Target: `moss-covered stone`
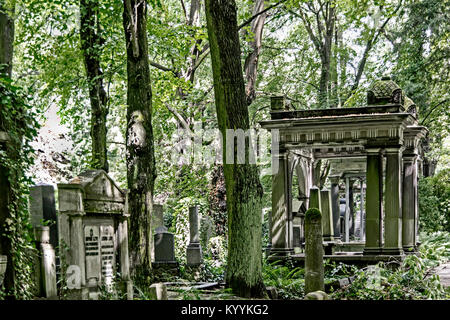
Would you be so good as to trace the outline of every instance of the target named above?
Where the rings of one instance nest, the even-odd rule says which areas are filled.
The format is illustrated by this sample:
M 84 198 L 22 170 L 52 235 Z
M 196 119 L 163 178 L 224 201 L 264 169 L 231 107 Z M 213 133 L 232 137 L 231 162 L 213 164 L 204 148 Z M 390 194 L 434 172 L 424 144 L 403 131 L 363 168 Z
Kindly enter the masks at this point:
M 315 208 L 311 208 L 307 210 L 305 214 L 305 219 L 310 220 L 314 220 L 321 219 L 322 215 L 319 209 Z

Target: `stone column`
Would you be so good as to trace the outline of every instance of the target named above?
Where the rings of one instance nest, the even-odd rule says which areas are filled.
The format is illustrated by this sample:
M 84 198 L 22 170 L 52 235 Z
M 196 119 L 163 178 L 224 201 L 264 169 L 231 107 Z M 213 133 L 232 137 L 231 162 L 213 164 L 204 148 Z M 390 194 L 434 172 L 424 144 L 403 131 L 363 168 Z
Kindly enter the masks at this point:
M 322 224 L 323 240 L 326 241 L 332 241 L 334 240 L 333 221 L 331 203 L 331 195 L 329 190 L 324 189 L 320 191 L 320 196 L 322 219 Z
M 402 202 L 402 240 L 403 250 L 407 253 L 415 249 L 416 227 L 416 195 L 417 183 L 416 160 L 416 155 L 403 155 L 403 180 L 402 187 L 403 185 Z
M 366 182 L 367 187 L 366 206 L 366 239 L 365 243 L 364 254 L 381 254 L 382 238 L 382 231 L 381 226 L 383 213 L 382 210 L 382 203 L 383 183 L 382 179 L 383 175 L 382 160 L 380 149 L 367 149 L 367 159 Z
M 189 218 L 190 242 L 186 250 L 186 254 L 187 264 L 192 266 L 193 265 L 198 265 L 202 263 L 202 251 L 199 239 L 200 239 L 199 234 L 198 206 L 189 207 Z
M 316 208 L 310 208 L 305 215 L 305 294 L 319 290 L 324 291 L 324 277 L 323 254 L 322 231 L 321 212 Z
M 349 242 L 350 240 L 350 225 L 349 227 L 350 221 L 350 212 L 351 214 L 350 207 L 350 195 L 351 197 L 350 190 L 350 180 L 347 176 L 346 178 L 345 197 L 345 202 L 346 206 L 345 206 L 344 227 L 344 242 Z
M 349 212 L 349 236 L 354 236 L 355 232 L 355 221 L 354 200 L 354 191 L 353 187 L 356 180 L 351 178 L 349 180 L 349 200 L 348 204 Z
M 394 255 L 403 254 L 402 245 L 402 209 L 401 186 L 401 152 L 399 148 L 386 148 L 386 167 L 385 190 L 386 193 L 385 198 L 385 216 L 386 220 L 385 225 L 385 245 L 383 249 L 383 253 Z
M 311 189 L 310 187 L 310 199 L 309 208 L 317 208 L 320 212 L 321 210 L 321 203 L 320 196 L 321 196 L 319 188 L 315 186 L 314 185 Z
M 365 239 L 365 235 L 364 210 L 364 180 L 362 177 L 360 180 L 360 235 L 359 233 L 360 240 L 364 240 Z
M 278 256 L 286 256 L 293 253 L 292 241 L 292 224 L 289 218 L 290 201 L 289 194 L 290 187 L 288 154 L 286 152 L 272 156 L 272 162 L 278 162 L 278 165 L 272 163 L 272 168 L 277 168 L 272 174 L 272 219 L 271 232 L 272 242 L 271 255 Z
M 330 189 L 331 197 L 331 203 L 333 222 L 333 227 L 334 235 L 333 235 L 335 239 L 340 238 L 340 218 L 339 197 L 339 181 L 340 177 L 338 176 L 330 176 L 329 179 L 331 183 L 331 191 Z

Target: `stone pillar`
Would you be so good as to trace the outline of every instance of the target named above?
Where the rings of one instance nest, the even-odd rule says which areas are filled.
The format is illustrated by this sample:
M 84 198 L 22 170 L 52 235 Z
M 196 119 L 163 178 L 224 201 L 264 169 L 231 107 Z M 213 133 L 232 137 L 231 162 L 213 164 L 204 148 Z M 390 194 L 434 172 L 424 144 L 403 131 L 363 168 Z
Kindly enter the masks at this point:
M 402 240 L 403 250 L 407 253 L 415 249 L 416 241 L 416 195 L 417 183 L 416 160 L 416 155 L 403 155 L 403 180 L 402 187 L 403 185 L 402 200 Z
M 350 194 L 350 180 L 347 176 L 346 178 L 345 197 L 345 201 L 346 207 L 345 205 L 344 225 L 344 242 L 349 242 L 350 240 L 350 225 L 349 227 L 350 221 Z
M 365 238 L 365 225 L 364 220 L 365 222 L 364 201 L 364 179 L 362 178 L 360 178 L 360 226 L 359 231 L 360 229 L 360 235 L 359 233 L 360 240 L 364 240 Z
M 381 254 L 382 240 L 382 230 L 381 226 L 383 214 L 382 209 L 382 203 L 383 183 L 382 179 L 383 175 L 382 160 L 380 149 L 367 149 L 367 159 L 366 182 L 367 187 L 366 206 L 366 239 L 365 243 L 364 254 Z
M 386 148 L 386 167 L 385 190 L 386 193 L 385 198 L 385 245 L 383 249 L 383 253 L 394 255 L 403 254 L 402 245 L 402 209 L 401 186 L 401 153 L 399 148 Z
M 322 224 L 323 240 L 326 241 L 332 241 L 334 240 L 333 221 L 331 203 L 331 195 L 329 190 L 324 189 L 320 191 L 321 210 L 322 208 L 321 214 L 322 212 Z
M 272 219 L 271 232 L 272 242 L 271 255 L 278 256 L 286 256 L 293 253 L 292 240 L 292 220 L 290 220 L 290 192 L 289 163 L 287 153 L 283 153 L 276 155 L 272 155 L 272 162 L 278 162 L 278 165 L 272 163 L 272 168 L 275 168 L 279 169 L 272 173 Z
M 82 216 L 80 215 L 75 215 L 71 217 L 71 222 L 72 226 L 70 230 L 70 256 L 69 265 L 74 265 L 79 267 L 81 273 L 81 277 L 80 281 L 81 289 L 79 292 L 74 292 L 74 295 L 78 300 L 81 296 L 81 299 L 86 300 L 88 299 L 88 290 L 86 287 L 86 273 L 85 262 L 84 241 L 83 237 L 84 233 L 83 227 Z
M 355 220 L 354 201 L 354 191 L 353 187 L 355 182 L 355 179 L 350 178 L 349 181 L 349 200 L 348 204 L 349 212 L 349 236 L 354 236 L 355 232 Z
M 330 176 L 329 179 L 331 183 L 331 191 L 330 189 L 331 197 L 331 202 L 333 221 L 333 225 L 334 237 L 335 239 L 340 238 L 341 234 L 340 233 L 340 218 L 339 197 L 339 181 L 340 177 L 338 176 Z
M 202 251 L 200 243 L 199 230 L 198 206 L 189 207 L 190 242 L 186 250 L 187 265 L 193 266 L 194 265 L 198 265 L 202 263 Z
M 324 277 L 323 254 L 322 231 L 321 212 L 316 208 L 310 208 L 305 215 L 305 294 L 319 290 L 324 291 Z
M 57 289 L 56 282 L 57 284 L 56 273 L 56 260 L 55 253 L 54 249 L 50 243 L 50 229 L 47 225 L 42 227 L 35 227 L 36 242 L 36 246 L 39 251 L 39 262 L 36 267 L 37 269 L 37 283 L 39 292 L 39 296 L 47 298 L 53 299 L 57 298 Z

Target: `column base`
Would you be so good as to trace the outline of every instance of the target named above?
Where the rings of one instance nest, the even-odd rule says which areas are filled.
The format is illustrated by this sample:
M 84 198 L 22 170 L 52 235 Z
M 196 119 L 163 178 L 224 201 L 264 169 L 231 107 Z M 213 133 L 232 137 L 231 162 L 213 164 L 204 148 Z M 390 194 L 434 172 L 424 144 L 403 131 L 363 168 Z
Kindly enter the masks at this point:
M 365 247 L 363 250 L 363 255 L 381 255 L 383 252 L 381 247 Z
M 191 266 L 195 266 L 199 265 L 203 262 L 202 255 L 202 249 L 200 244 L 198 243 L 190 243 L 187 248 L 186 253 L 186 255 L 187 265 Z
M 324 235 L 323 237 L 323 241 L 327 241 L 327 242 L 331 241 L 335 241 L 336 240 L 333 236 L 329 235 Z
M 417 252 L 417 248 L 415 246 L 411 245 L 409 246 L 403 246 L 404 255 L 405 254 L 416 254 Z
M 383 254 L 388 255 L 403 255 L 404 253 L 403 249 L 401 248 L 383 248 L 382 251 Z

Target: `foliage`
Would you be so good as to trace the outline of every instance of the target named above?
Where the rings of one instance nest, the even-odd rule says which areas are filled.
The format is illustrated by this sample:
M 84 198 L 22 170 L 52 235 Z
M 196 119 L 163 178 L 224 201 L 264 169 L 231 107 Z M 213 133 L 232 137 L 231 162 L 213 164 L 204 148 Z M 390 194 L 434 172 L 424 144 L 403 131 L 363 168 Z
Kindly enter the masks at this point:
M 342 289 L 335 291 L 332 295 L 332 299 L 357 299 L 369 300 L 417 299 L 442 299 L 446 297 L 446 293 L 439 280 L 439 276 L 430 274 L 430 269 L 450 259 L 450 233 L 435 233 L 425 237 L 420 249 L 420 256 L 414 255 L 408 255 L 400 266 L 396 266 L 397 263 L 380 263 L 375 266 L 371 266 L 358 270 L 354 275 L 355 277 L 351 284 Z
M 419 186 L 419 209 L 420 213 L 419 220 L 419 225 L 421 230 L 427 232 L 441 231 L 445 230 L 450 232 L 450 168 L 442 170 L 432 177 L 427 177 L 420 179 Z
M 263 275 L 264 283 L 266 287 L 272 286 L 276 288 L 278 293 L 279 299 L 302 299 L 304 295 L 304 269 L 290 265 L 282 265 L 278 260 L 269 264 L 265 264 L 263 268 Z
M 16 86 L 8 76 L 0 74 L 0 131 L 7 131 L 9 138 L 6 149 L 0 151 L 0 166 L 7 168 L 6 173 L 8 178 L 10 190 L 8 207 L 9 215 L 5 222 L 5 234 L 10 239 L 12 260 L 7 263 L 12 263 L 14 270 L 14 291 L 6 294 L 11 294 L 18 299 L 26 299 L 31 298 L 34 284 L 32 279 L 33 263 L 32 257 L 35 250 L 32 242 L 33 236 L 28 207 L 29 188 L 32 183 L 31 179 L 27 174 L 27 170 L 32 164 L 34 151 L 30 145 L 37 133 L 38 124 L 36 120 L 36 113 L 28 103 L 28 93 L 18 86 Z

